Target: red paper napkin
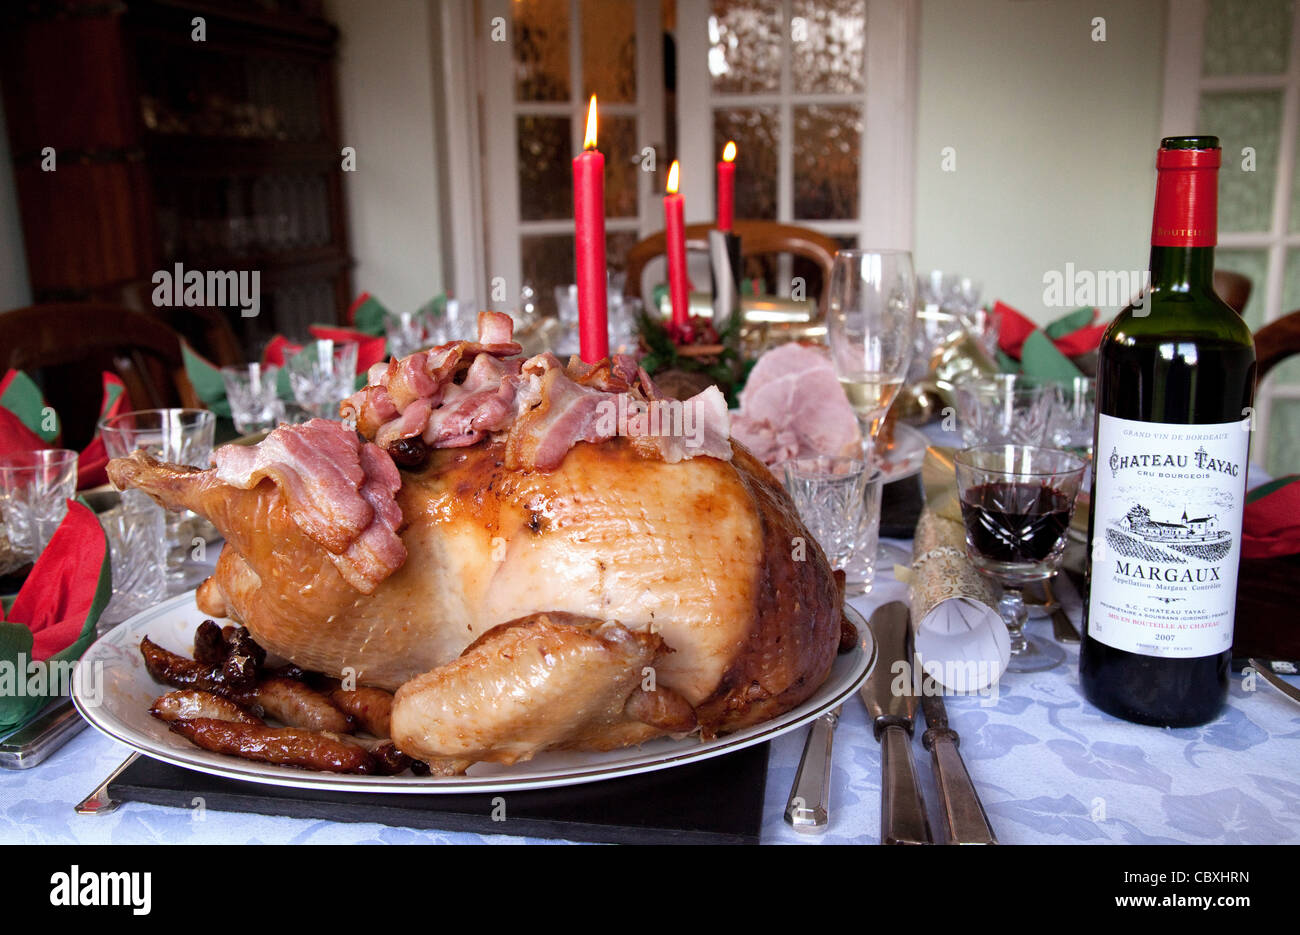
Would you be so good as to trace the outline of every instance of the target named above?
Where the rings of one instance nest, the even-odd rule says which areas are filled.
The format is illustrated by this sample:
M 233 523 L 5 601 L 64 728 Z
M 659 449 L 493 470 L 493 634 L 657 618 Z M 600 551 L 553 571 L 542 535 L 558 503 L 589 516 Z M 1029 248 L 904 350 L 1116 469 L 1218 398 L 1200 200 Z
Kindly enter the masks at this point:
M 1260 486 L 1248 494 L 1243 521 L 1242 557 L 1247 559 L 1260 558 L 1275 558 L 1300 553 L 1300 475 L 1289 475 Z
M 291 342 L 284 336 L 277 333 L 268 343 L 264 351 L 262 361 L 262 366 L 270 366 L 283 367 L 288 359 L 302 350 L 302 345 Z
M 44 449 L 49 446 L 12 412 L 0 405 L 0 454 L 16 453 L 23 451 Z
M 1055 346 L 1067 357 L 1075 357 L 1097 348 L 1108 323 L 1095 321 L 1096 309 L 1079 309 L 1044 329 Z M 1000 321 L 998 340 L 1000 349 L 1013 359 L 1020 360 L 1024 343 L 1040 327 L 1016 309 L 1000 301 L 995 301 L 993 313 Z
M 21 679 L 26 679 L 23 689 L 0 695 L 0 735 L 34 717 L 52 697 L 66 689 L 68 668 L 82 655 L 95 637 L 95 626 L 112 595 L 110 562 L 106 538 L 94 514 L 87 507 L 68 500 L 68 514 L 37 561 L 9 611 L 7 621 L 0 603 L 0 661 Z
M 358 374 L 367 372 L 373 365 L 387 359 L 386 337 L 375 337 L 356 330 L 344 328 L 319 325 L 311 325 L 308 330 L 317 339 L 326 339 L 344 343 L 358 343 L 356 370 Z
M 315 338 L 333 340 L 337 342 L 358 344 L 356 373 L 365 373 L 374 364 L 387 358 L 386 338 L 371 336 L 356 330 L 318 325 L 311 325 L 308 330 Z M 290 341 L 282 335 L 275 335 L 264 350 L 262 365 L 283 367 L 289 358 L 300 352 L 303 346 Z
M 80 454 L 78 460 L 78 489 L 82 490 L 108 483 L 106 468 L 109 458 L 99 430 Z M 104 373 L 102 377 L 103 385 L 103 399 L 100 412 L 99 421 L 119 415 L 126 409 L 127 397 L 124 384 L 114 374 Z
M 48 443 L 17 415 L 0 405 L 0 454 L 46 449 L 59 446 Z M 79 455 L 77 489 L 83 490 L 107 483 L 106 468 L 108 457 L 98 430 L 91 441 Z M 120 414 L 125 408 L 127 401 L 124 383 L 115 375 L 104 371 L 102 375 L 103 392 L 99 415 L 99 420 Z M 8 385 L 18 372 L 10 370 L 0 382 L 0 386 Z
M 34 565 L 7 615 L 9 623 L 22 623 L 34 636 L 29 657 L 40 662 L 73 645 L 88 627 L 93 631 L 94 620 L 88 616 L 94 608 L 96 619 L 112 590 L 106 536 L 93 512 L 82 504 L 69 500 L 67 515 Z M 109 584 L 103 604 L 96 608 L 103 583 Z M 0 622 L 6 619 L 0 607 Z

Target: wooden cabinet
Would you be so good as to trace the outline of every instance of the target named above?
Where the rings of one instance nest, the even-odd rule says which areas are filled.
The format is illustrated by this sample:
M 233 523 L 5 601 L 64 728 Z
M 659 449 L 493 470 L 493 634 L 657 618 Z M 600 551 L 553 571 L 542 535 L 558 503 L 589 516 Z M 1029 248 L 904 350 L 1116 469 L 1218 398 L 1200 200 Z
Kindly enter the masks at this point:
M 157 2 L 66 1 L 15 5 L 0 15 L 0 75 L 34 301 L 102 300 L 153 308 L 151 277 L 161 269 L 258 271 L 261 289 L 261 314 L 246 319 L 232 306 L 224 314 L 248 355 L 275 331 L 302 338 L 309 323 L 340 321 L 352 295 L 334 64 L 337 30 L 323 19 L 319 2 Z M 191 308 L 173 307 L 155 311 L 201 345 L 204 322 Z

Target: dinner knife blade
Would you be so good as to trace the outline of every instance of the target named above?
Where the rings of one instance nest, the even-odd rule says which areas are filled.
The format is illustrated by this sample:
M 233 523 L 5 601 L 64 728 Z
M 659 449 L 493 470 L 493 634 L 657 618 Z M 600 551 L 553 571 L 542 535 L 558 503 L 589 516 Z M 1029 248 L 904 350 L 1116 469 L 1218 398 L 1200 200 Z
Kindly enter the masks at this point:
M 1286 682 L 1276 674 L 1267 662 L 1254 658 L 1250 658 L 1247 663 L 1255 669 L 1262 678 L 1293 701 L 1300 702 L 1300 690 Z
M 939 793 L 946 842 L 950 844 L 992 845 L 998 843 L 986 812 L 959 752 L 959 735 L 950 728 L 940 686 L 931 679 L 927 679 L 922 694 L 921 704 L 927 728 L 922 737 L 923 746 L 931 753 L 932 769 Z
M 933 837 L 922 800 L 912 755 L 911 742 L 916 704 L 912 673 L 913 659 L 910 614 L 907 604 L 892 602 L 876 609 L 869 622 L 877 648 L 877 662 L 871 674 L 860 690 L 860 695 L 873 722 L 874 735 L 881 745 L 882 793 L 881 818 L 881 844 L 933 844 Z

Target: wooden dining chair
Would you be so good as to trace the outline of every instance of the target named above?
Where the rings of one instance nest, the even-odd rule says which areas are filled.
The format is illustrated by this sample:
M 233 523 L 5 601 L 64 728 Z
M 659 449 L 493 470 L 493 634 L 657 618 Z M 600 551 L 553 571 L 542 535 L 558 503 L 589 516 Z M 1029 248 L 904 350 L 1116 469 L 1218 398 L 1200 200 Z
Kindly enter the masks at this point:
M 201 306 L 159 307 L 153 303 L 152 293 L 155 287 L 151 280 L 136 280 L 99 290 L 91 300 L 124 307 L 156 319 L 169 327 L 203 357 L 218 366 L 238 365 L 246 362 L 244 350 L 225 309 Z
M 92 439 L 103 393 L 101 373 L 107 371 L 117 374 L 124 383 L 132 408 L 139 409 L 175 406 L 203 407 L 184 371 L 180 337 L 156 318 L 118 306 L 89 303 L 35 305 L 0 313 L 0 375 L 7 369 L 25 370 L 41 387 L 47 403 L 57 411 L 63 426 L 63 444 L 80 449 Z
M 1215 270 L 1213 274 L 1213 286 L 1216 293 L 1221 298 L 1240 315 L 1242 315 L 1252 293 L 1253 285 L 1250 278 L 1240 273 L 1224 270 Z
M 1260 328 L 1255 334 L 1257 366 L 1257 381 L 1262 382 L 1267 373 L 1286 358 L 1300 353 L 1300 310 L 1296 310 Z
M 736 220 L 733 231 L 741 240 L 742 259 L 787 254 L 809 260 L 817 267 L 822 278 L 816 293 L 819 298 L 819 307 L 824 315 L 824 304 L 835 253 L 840 247 L 832 238 L 811 229 L 771 221 L 755 220 Z M 626 260 L 625 296 L 641 298 L 643 272 L 650 261 L 666 253 L 666 239 L 662 231 L 640 241 L 629 250 Z M 687 250 L 708 252 L 708 232 L 715 226 L 708 223 L 686 225 L 685 231 Z

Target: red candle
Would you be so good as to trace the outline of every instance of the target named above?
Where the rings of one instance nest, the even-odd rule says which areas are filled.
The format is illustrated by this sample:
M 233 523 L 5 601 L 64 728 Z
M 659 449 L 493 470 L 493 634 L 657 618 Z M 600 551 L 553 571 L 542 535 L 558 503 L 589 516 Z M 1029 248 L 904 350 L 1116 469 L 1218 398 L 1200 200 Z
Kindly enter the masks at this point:
M 664 199 L 665 231 L 673 330 L 676 335 L 684 335 L 689 327 L 689 298 L 686 265 L 684 210 L 683 196 L 679 192 L 679 163 L 674 161 L 669 172 L 666 195 Z
M 722 159 L 717 165 L 717 229 L 729 233 L 733 228 L 734 209 L 734 192 L 736 144 L 730 140 L 724 148 Z
M 580 355 L 584 362 L 591 364 L 608 357 L 607 288 L 604 205 L 604 157 L 596 148 L 596 98 L 593 94 L 589 107 L 583 150 L 573 161 L 574 191 L 576 280 L 579 321 Z

